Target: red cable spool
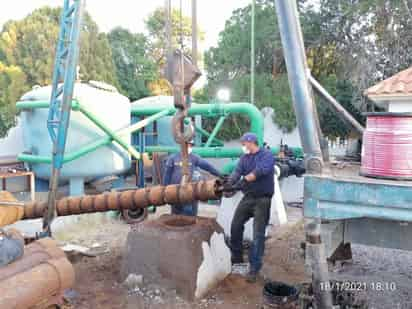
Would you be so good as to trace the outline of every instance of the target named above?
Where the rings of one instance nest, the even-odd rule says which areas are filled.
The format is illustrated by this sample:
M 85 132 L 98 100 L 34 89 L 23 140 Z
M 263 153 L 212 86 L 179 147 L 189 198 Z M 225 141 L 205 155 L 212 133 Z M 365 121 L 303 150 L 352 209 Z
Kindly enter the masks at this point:
M 412 113 L 394 113 L 384 112 L 382 113 L 367 113 L 367 127 L 364 133 L 363 139 L 362 154 L 361 175 L 370 177 L 379 178 L 401 180 L 412 180 Z

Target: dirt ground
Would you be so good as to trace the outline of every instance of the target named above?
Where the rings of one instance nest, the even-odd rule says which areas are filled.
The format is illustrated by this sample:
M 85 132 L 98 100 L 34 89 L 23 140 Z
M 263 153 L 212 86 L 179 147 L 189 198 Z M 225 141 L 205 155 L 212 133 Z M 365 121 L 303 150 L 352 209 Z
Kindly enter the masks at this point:
M 265 261 L 262 271 L 263 277 L 255 284 L 248 284 L 241 275 L 235 274 L 230 275 L 216 288 L 209 293 L 205 298 L 194 303 L 189 303 L 181 299 L 173 289 L 143 281 L 143 284 L 131 289 L 120 282 L 120 271 L 122 260 L 122 253 L 130 226 L 119 220 L 105 217 L 101 220 L 81 218 L 79 223 L 68 229 L 62 234 L 54 235 L 63 243 L 71 243 L 93 248 L 99 253 L 96 257 L 76 256 L 72 258 L 76 273 L 76 283 L 73 290 L 65 295 L 70 302 L 65 305 L 64 309 L 107 309 L 111 308 L 116 309 L 124 308 L 129 309 L 199 309 L 203 308 L 220 309 L 239 309 L 262 308 L 262 290 L 265 280 L 273 280 L 293 284 L 310 281 L 305 274 L 303 252 L 300 244 L 304 240 L 303 225 L 300 208 L 288 207 L 288 215 L 292 220 L 288 224 L 281 227 L 273 227 L 271 234 L 266 243 Z M 369 309 L 412 309 L 412 253 L 404 251 L 352 245 L 353 261 L 340 265 L 331 266 L 330 271 L 331 278 L 345 282 L 353 281 L 367 284 L 369 288 L 366 293 Z M 213 216 L 213 211 L 208 213 L 203 212 L 202 215 Z M 381 285 L 381 289 L 371 288 Z
M 66 230 L 64 234 L 55 235 L 62 242 L 92 247 L 101 252 L 95 257 L 89 257 L 77 255 L 71 257 L 76 273 L 76 283 L 74 289 L 66 294 L 69 303 L 65 304 L 65 309 L 72 308 L 80 309 L 111 308 L 155 309 L 160 308 L 172 309 L 213 308 L 238 309 L 261 308 L 263 281 L 268 279 L 292 283 L 298 283 L 305 280 L 302 252 L 300 248 L 300 243 L 303 239 L 303 233 L 301 233 L 301 222 L 293 222 L 281 228 L 273 228 L 271 235 L 267 242 L 265 261 L 262 273 L 263 275 L 256 284 L 247 283 L 242 275 L 236 274 L 230 275 L 216 288 L 209 293 L 205 298 L 194 303 L 189 303 L 183 300 L 177 295 L 175 290 L 145 282 L 141 286 L 131 290 L 119 281 L 123 250 L 127 234 L 130 227 L 120 220 L 106 219 L 98 224 L 93 220 L 81 219 L 85 222 L 80 221 L 73 230 Z M 79 234 L 79 224 L 81 228 Z

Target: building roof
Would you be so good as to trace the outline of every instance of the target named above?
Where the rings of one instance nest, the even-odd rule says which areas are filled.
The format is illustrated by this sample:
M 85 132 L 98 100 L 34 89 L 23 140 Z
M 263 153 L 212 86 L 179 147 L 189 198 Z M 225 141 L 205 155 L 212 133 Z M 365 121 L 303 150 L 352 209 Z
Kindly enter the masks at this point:
M 412 98 L 412 67 L 409 68 L 398 73 L 387 79 L 382 81 L 366 90 L 364 94 L 374 101 L 390 100 L 391 98 L 395 99 L 396 98 Z

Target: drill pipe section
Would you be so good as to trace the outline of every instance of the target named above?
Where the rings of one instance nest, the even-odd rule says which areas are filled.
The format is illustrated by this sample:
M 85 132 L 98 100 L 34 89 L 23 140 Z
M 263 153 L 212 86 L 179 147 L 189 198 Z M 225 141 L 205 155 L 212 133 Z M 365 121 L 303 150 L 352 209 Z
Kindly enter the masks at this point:
M 0 289 L 1 293 L 0 302 L 0 309 L 20 308 L 47 307 L 43 305 L 48 303 L 49 300 L 57 295 L 61 294 L 64 290 L 72 287 L 75 279 L 74 269 L 68 260 L 64 257 L 61 258 L 48 260 L 26 271 L 17 274 L 4 280 L 0 281 Z
M 28 245 L 24 248 L 24 254 L 22 258 L 10 264 L 6 267 L 0 268 L 0 282 L 18 274 L 19 273 L 27 271 L 40 264 L 53 259 L 57 259 L 65 257 L 65 252 L 58 247 L 56 241 L 50 238 L 43 238 L 32 243 Z
M 168 204 L 184 204 L 196 201 L 205 201 L 219 199 L 222 194 L 222 183 L 218 180 L 210 180 L 177 185 L 147 187 L 142 189 L 119 192 L 113 192 L 96 195 L 89 195 L 78 197 L 69 197 L 61 199 L 56 202 L 56 210 L 58 216 L 64 216 L 111 211 L 119 211 L 132 209 L 146 208 L 150 206 L 160 206 Z M 46 203 L 31 202 L 25 205 L 23 219 L 29 219 L 42 218 L 47 205 Z

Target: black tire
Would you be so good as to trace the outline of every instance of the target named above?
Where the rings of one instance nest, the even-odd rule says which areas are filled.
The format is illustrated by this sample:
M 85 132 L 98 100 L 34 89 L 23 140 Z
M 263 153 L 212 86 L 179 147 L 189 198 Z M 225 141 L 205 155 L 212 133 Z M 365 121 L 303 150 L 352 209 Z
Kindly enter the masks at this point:
M 124 210 L 122 212 L 122 216 L 126 223 L 131 224 L 137 224 L 143 222 L 148 216 L 148 210 L 144 208 L 145 209 L 139 208 L 141 209 L 131 210 L 132 209 Z

